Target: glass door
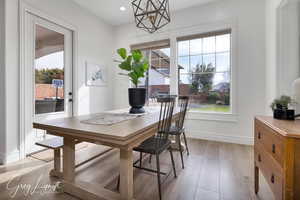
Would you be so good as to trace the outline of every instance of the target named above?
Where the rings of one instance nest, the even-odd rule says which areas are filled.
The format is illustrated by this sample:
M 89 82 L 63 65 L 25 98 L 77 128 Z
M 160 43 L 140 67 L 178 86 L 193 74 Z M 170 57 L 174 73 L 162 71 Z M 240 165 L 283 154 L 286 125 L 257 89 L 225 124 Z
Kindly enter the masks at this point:
M 55 115 L 60 114 L 66 114 L 65 111 L 67 111 L 68 107 L 65 107 L 65 85 L 64 87 L 65 79 L 64 77 L 65 73 L 65 39 L 64 34 L 59 33 L 37 24 L 36 27 L 35 51 L 34 72 L 35 75 L 34 80 L 34 84 L 35 92 L 34 90 L 35 117 L 43 117 L 53 113 Z
M 26 76 L 28 87 L 28 93 L 26 95 L 28 99 L 28 107 L 26 116 L 31 116 L 32 121 L 49 120 L 64 117 L 72 116 L 72 94 L 73 96 L 72 87 L 72 31 L 43 19 L 29 14 L 27 17 L 28 22 L 27 24 L 26 39 L 28 39 L 28 43 L 25 48 L 30 52 L 26 57 L 28 60 L 26 67 L 30 73 Z M 30 128 L 28 128 L 26 139 L 26 153 L 29 154 L 42 150 L 41 148 L 35 145 L 35 142 L 50 138 L 44 131 Z

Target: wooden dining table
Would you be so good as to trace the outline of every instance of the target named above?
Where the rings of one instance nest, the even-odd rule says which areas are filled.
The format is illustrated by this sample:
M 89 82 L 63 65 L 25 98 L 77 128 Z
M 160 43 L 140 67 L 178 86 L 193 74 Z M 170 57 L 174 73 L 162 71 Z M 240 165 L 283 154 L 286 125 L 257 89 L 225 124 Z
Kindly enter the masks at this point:
M 63 190 L 64 192 L 85 200 L 106 199 L 116 199 L 129 200 L 133 199 L 133 148 L 137 146 L 145 140 L 155 134 L 158 128 L 160 107 L 146 108 L 146 114 L 134 118 L 110 125 L 103 125 L 83 123 L 86 119 L 91 119 L 97 115 L 97 114 L 56 119 L 47 121 L 36 121 L 32 124 L 34 128 L 39 129 L 46 130 L 48 134 L 63 137 L 64 139 L 63 154 Z M 120 188 L 119 193 L 111 191 L 96 183 L 92 183 L 82 180 L 75 180 L 75 145 L 78 140 L 83 142 L 87 142 L 102 145 L 108 146 L 120 149 Z M 173 120 L 177 119 L 180 113 L 179 109 L 174 109 L 173 116 Z M 113 113 L 123 112 L 125 110 L 117 110 Z M 152 111 L 148 113 L 149 108 Z

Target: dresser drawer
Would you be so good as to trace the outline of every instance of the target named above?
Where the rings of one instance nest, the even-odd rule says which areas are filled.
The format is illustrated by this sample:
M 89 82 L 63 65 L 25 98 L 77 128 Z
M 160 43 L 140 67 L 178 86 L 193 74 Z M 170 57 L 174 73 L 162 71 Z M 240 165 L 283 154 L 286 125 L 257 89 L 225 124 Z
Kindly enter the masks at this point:
M 259 121 L 255 121 L 255 145 L 257 144 L 262 145 L 271 156 L 282 166 L 283 166 L 284 154 L 285 150 L 284 143 L 284 137 L 283 137 L 270 128 L 264 125 L 260 122 Z
M 274 194 L 275 198 L 281 200 L 283 196 L 283 171 L 281 167 L 276 160 L 270 156 L 270 155 L 263 147 L 263 146 L 259 145 L 255 146 L 255 163 L 259 168 L 269 185 Z

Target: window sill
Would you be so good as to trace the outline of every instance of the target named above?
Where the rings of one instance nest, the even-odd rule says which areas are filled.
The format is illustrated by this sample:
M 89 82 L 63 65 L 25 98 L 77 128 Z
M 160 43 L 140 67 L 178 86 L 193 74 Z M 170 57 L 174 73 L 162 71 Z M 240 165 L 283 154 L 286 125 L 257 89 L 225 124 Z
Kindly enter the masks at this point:
M 229 122 L 236 122 L 238 121 L 238 117 L 237 114 L 230 113 L 226 113 L 208 112 L 190 111 L 189 111 L 187 115 L 187 120 L 195 120 L 212 121 Z

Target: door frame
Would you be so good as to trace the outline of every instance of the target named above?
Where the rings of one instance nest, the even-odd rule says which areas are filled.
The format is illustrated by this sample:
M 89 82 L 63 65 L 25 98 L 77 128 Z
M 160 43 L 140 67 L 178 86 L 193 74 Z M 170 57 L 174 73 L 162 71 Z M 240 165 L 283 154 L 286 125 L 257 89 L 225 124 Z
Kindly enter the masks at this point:
M 77 70 L 78 62 L 77 57 L 78 59 L 77 45 L 78 47 L 78 29 L 73 25 L 65 21 L 49 15 L 46 13 L 29 5 L 21 0 L 19 0 L 19 62 L 20 66 L 19 79 L 19 106 L 20 110 L 19 117 L 19 122 L 20 126 L 19 129 L 20 133 L 19 137 L 19 141 L 20 159 L 24 159 L 26 156 L 26 126 L 29 126 L 26 123 L 26 116 L 25 109 L 26 105 L 25 100 L 24 84 L 26 79 L 25 68 L 26 63 L 25 62 L 25 17 L 27 14 L 31 14 L 62 27 L 68 29 L 72 32 L 72 45 L 73 43 L 72 60 L 73 64 L 72 75 L 73 109 L 73 115 L 78 115 L 78 103 L 77 99 L 78 95 L 77 90 L 78 87 L 77 82 L 77 76 L 78 72 Z

